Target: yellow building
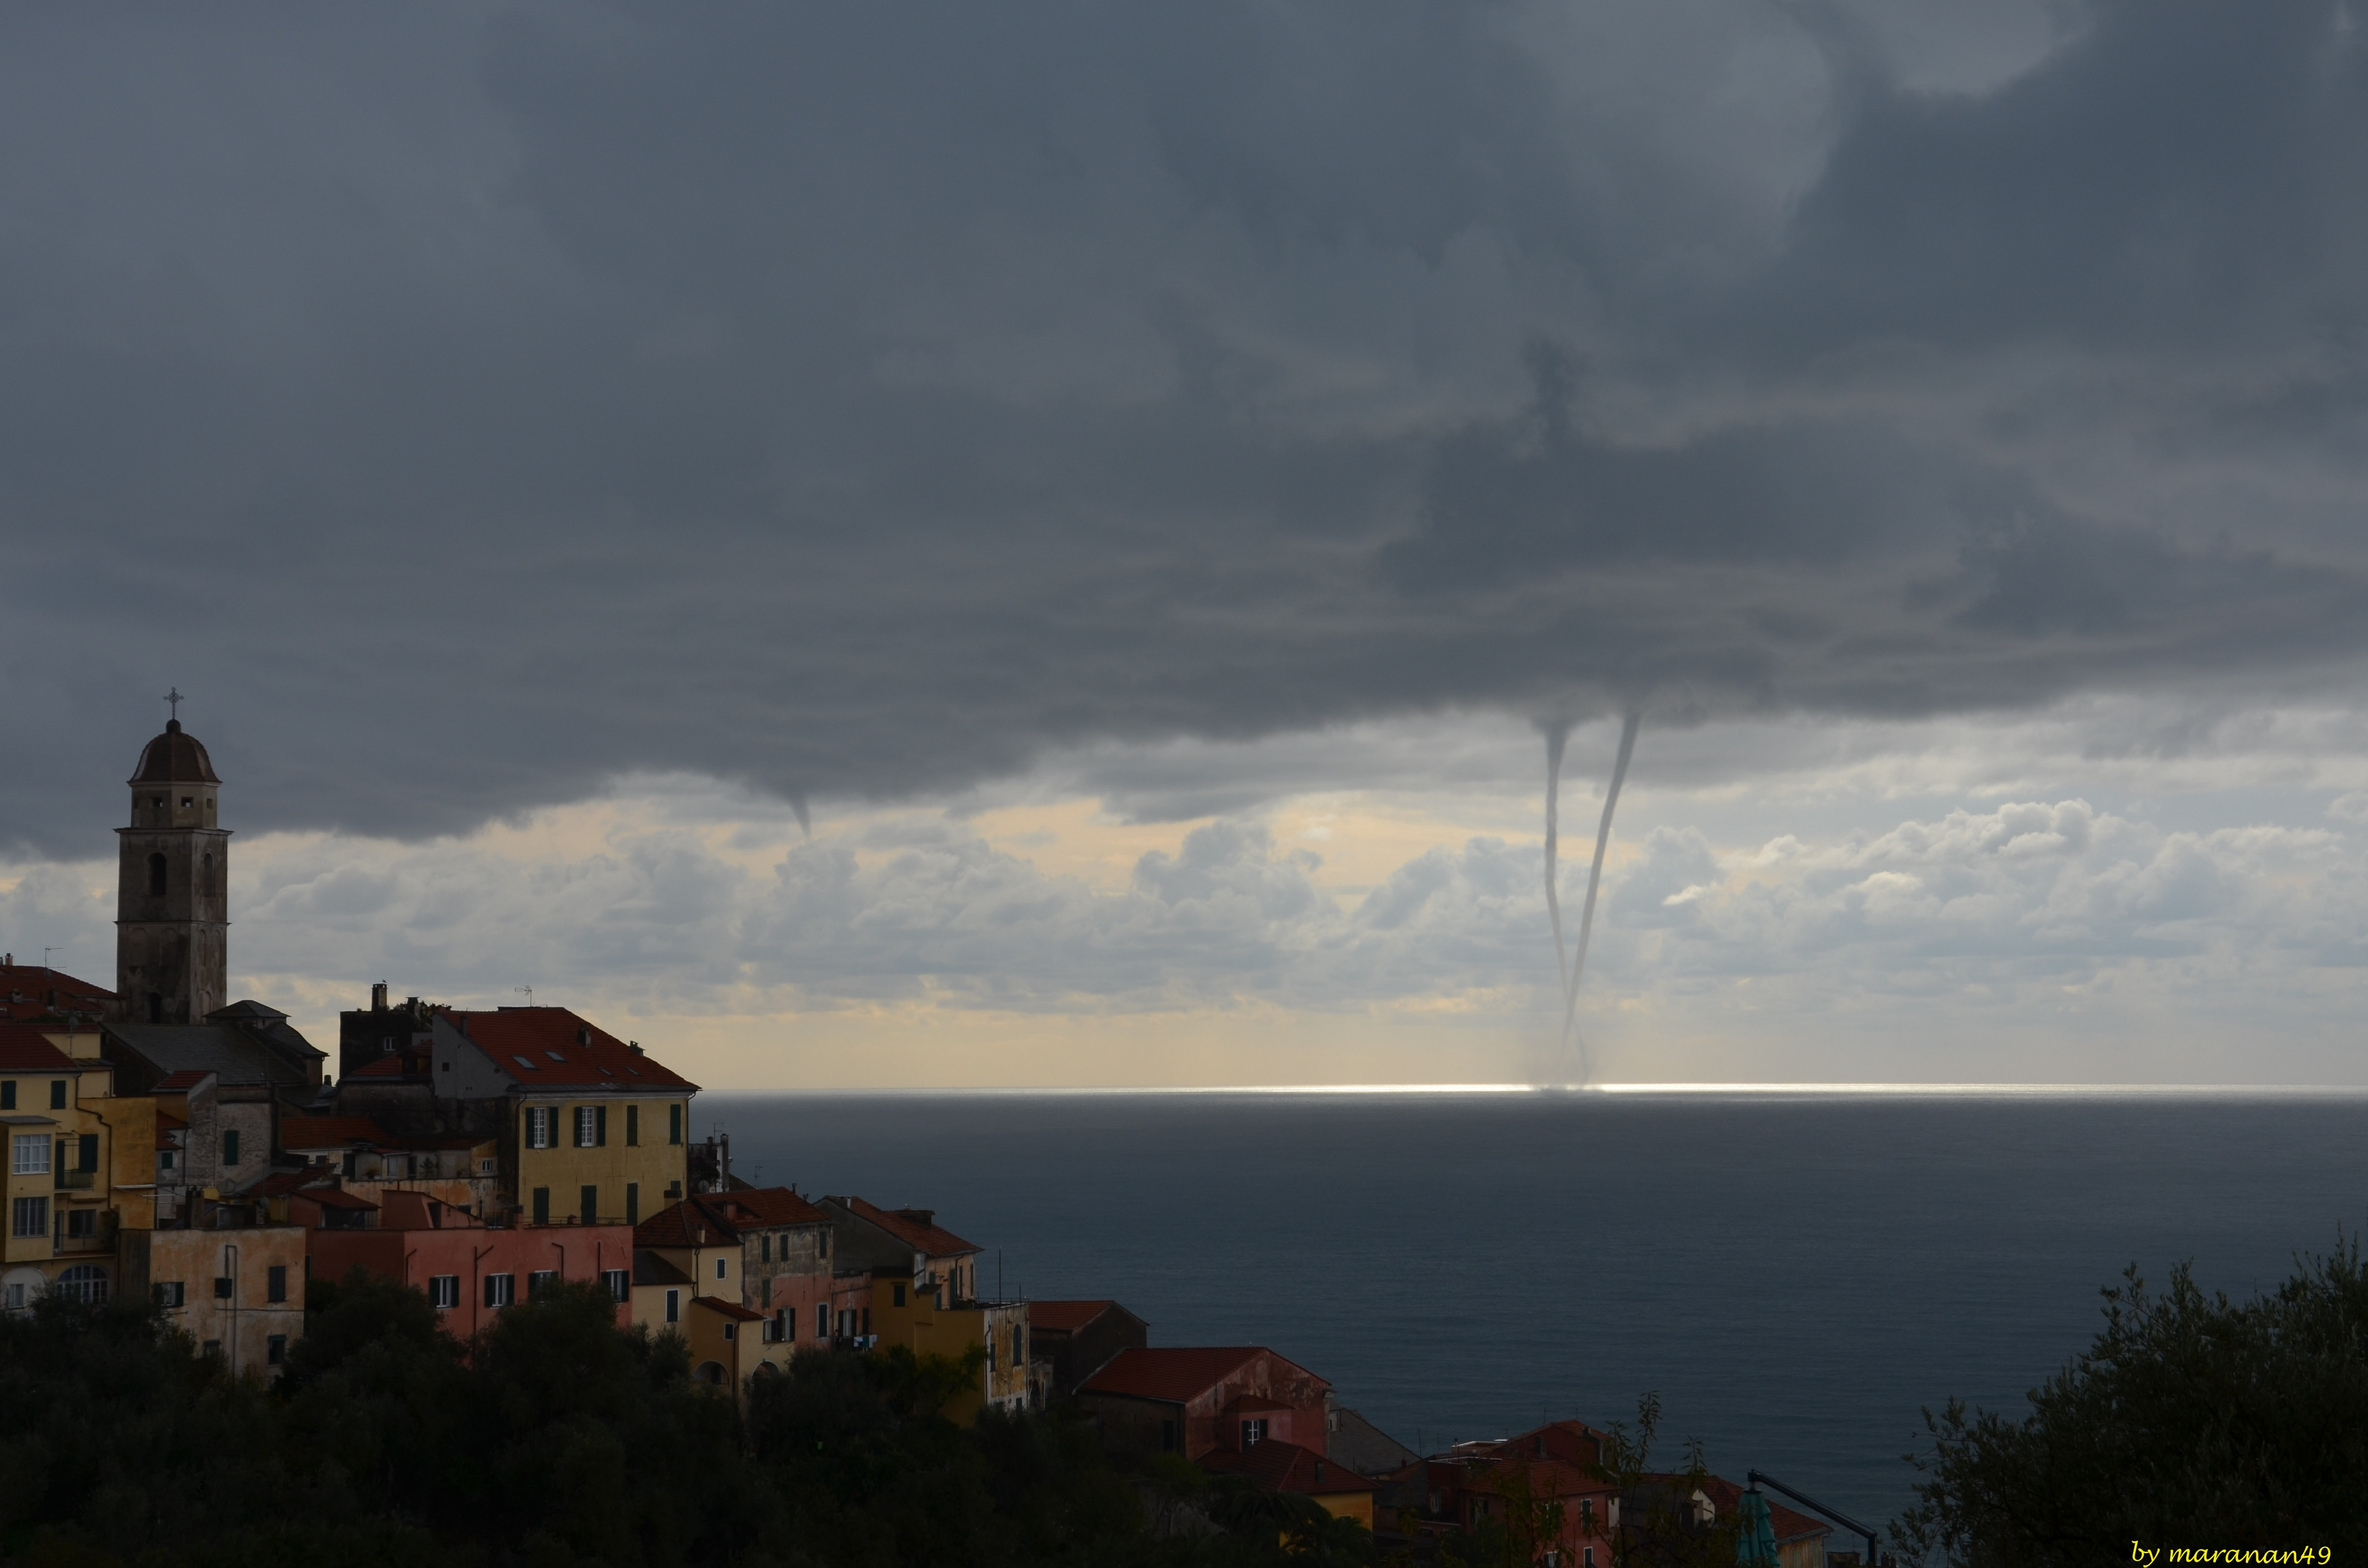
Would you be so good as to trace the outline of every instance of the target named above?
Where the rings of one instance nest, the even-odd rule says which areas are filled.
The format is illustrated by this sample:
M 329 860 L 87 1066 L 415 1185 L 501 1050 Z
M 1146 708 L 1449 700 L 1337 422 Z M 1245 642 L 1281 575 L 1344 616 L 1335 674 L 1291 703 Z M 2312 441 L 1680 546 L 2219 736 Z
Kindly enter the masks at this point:
M 857 1196 L 825 1196 L 819 1207 L 833 1219 L 836 1254 L 840 1268 L 868 1267 L 871 1276 L 869 1320 L 875 1350 L 902 1345 L 918 1355 L 935 1355 L 959 1360 L 975 1347 L 985 1353 L 978 1386 L 949 1403 L 945 1415 L 967 1422 L 987 1404 L 1014 1409 L 1027 1404 L 1030 1388 L 1026 1305 L 1019 1301 L 981 1300 L 975 1291 L 978 1247 L 936 1223 L 934 1210 L 882 1209 Z
M 632 1321 L 656 1333 L 677 1332 L 689 1342 L 694 1379 L 704 1383 L 744 1391 L 750 1376 L 780 1372 L 795 1346 L 772 1334 L 768 1315 L 743 1304 L 743 1238 L 732 1229 L 709 1229 L 690 1203 L 673 1205 L 637 1229 L 632 1298 Z
M 6 1131 L 6 1234 L 0 1234 L 0 1306 L 19 1309 L 44 1293 L 63 1290 L 87 1302 L 106 1301 L 114 1291 L 114 1247 L 118 1213 L 112 1202 L 113 1129 L 106 1110 L 111 1099 L 112 1071 L 96 1056 L 96 1032 L 10 1022 L 0 1026 L 0 1124 Z M 59 1048 L 89 1041 L 91 1053 L 82 1056 Z
M 433 1098 L 484 1107 L 497 1153 L 496 1212 L 484 1217 L 531 1224 L 633 1223 L 685 1195 L 688 1177 L 689 1101 L 699 1089 L 642 1051 L 562 1007 L 507 1007 L 488 1012 L 435 1011 L 429 1055 Z

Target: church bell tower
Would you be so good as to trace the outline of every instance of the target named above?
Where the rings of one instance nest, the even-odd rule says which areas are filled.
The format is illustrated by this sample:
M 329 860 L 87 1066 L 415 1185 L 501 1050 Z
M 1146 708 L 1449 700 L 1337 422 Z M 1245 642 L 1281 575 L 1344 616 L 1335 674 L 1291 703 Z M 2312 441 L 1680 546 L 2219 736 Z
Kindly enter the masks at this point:
M 131 825 L 119 829 L 120 854 L 118 930 L 117 1017 L 128 1023 L 195 1024 L 226 1005 L 227 854 L 230 831 L 217 827 L 218 779 L 203 745 L 182 729 L 176 716 L 145 748 L 131 780 Z

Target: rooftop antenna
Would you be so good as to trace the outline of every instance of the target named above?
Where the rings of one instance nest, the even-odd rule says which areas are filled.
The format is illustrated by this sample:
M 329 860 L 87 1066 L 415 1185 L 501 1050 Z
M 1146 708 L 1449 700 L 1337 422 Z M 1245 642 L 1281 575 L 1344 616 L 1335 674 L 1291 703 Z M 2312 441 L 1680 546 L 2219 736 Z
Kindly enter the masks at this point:
M 522 993 L 527 998 L 526 1005 L 530 1007 L 533 1006 L 532 998 L 533 991 L 531 986 L 518 986 L 513 988 L 514 993 Z
M 46 976 L 50 973 L 49 954 L 61 949 L 56 947 L 46 947 L 42 949 L 43 959 L 42 966 Z
M 163 699 L 167 701 L 170 706 L 172 721 L 177 722 L 177 706 L 180 701 L 187 699 L 178 691 L 176 684 Z

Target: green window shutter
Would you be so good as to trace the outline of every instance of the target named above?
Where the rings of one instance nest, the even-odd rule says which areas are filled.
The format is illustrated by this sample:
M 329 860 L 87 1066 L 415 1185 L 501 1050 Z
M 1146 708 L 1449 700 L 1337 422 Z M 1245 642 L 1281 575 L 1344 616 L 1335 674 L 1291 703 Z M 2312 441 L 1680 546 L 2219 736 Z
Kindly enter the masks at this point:
M 96 1172 L 98 1167 L 99 1139 L 97 1133 L 79 1134 L 79 1142 L 77 1168 L 85 1172 Z
M 638 1106 L 629 1105 L 625 1108 L 625 1124 L 624 1141 L 627 1146 L 638 1146 Z
M 585 1185 L 581 1189 L 581 1222 L 587 1224 L 597 1223 L 598 1215 L 598 1189 L 597 1185 Z
M 683 1142 L 683 1106 L 673 1105 L 668 1107 L 669 1119 L 669 1133 L 668 1142 L 670 1145 L 680 1145 Z
M 603 1105 L 594 1107 L 594 1142 L 596 1146 L 607 1146 L 607 1107 Z
M 55 1079 L 51 1081 L 51 1108 L 57 1109 L 65 1108 L 67 1102 L 67 1085 L 64 1079 Z
M 626 1221 L 628 1225 L 638 1225 L 638 1183 L 627 1183 L 625 1188 Z
M 548 1225 L 550 1217 L 550 1188 L 545 1186 L 532 1188 L 532 1210 L 533 1222 L 538 1225 Z
M 14 1080 L 0 1081 L 0 1110 L 13 1110 L 17 1108 L 17 1083 Z

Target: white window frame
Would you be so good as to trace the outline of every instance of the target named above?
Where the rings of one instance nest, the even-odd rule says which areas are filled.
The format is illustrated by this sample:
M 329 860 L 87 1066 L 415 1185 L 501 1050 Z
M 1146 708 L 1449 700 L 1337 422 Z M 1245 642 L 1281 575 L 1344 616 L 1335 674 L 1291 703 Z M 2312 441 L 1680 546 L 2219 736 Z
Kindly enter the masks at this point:
M 527 1108 L 527 1148 L 539 1150 L 548 1149 L 553 1146 L 554 1120 L 554 1108 L 543 1106 Z
M 553 1269 L 529 1271 L 528 1278 L 529 1300 L 535 1300 L 559 1279 L 559 1272 Z
M 580 1148 L 595 1148 L 596 1120 L 596 1108 L 586 1105 L 575 1108 L 575 1146 Z
M 505 1272 L 488 1274 L 483 1277 L 487 1307 L 494 1310 L 502 1310 L 515 1303 L 515 1274 Z
M 12 1175 L 45 1175 L 51 1172 L 51 1139 L 50 1134 L 17 1134 L 13 1136 L 12 1155 Z
M 453 1310 L 459 1306 L 460 1278 L 457 1274 L 432 1276 L 429 1282 L 429 1295 L 432 1305 L 440 1310 Z

